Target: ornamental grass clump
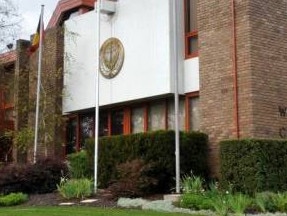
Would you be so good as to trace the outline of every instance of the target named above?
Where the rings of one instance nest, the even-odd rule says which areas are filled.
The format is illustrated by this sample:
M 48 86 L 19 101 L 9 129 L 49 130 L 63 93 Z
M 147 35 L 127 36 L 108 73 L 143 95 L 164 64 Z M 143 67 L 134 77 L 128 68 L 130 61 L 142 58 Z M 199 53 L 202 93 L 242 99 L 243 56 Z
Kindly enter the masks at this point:
M 91 196 L 93 192 L 92 181 L 88 179 L 84 178 L 85 179 L 69 179 L 71 180 L 62 179 L 60 184 L 58 185 L 57 186 L 58 190 L 61 195 L 62 196 L 67 199 L 77 198 L 81 198 L 82 199 Z
M 278 193 L 272 197 L 272 200 L 275 207 L 276 207 L 277 211 L 282 212 L 287 212 L 287 194 L 286 192 L 284 193 Z
M 201 177 L 197 176 L 194 176 L 192 172 L 191 171 L 191 175 L 184 175 L 181 180 L 182 189 L 183 193 L 197 193 L 195 194 L 203 193 L 205 191 L 203 186 L 204 182 L 204 181 Z
M 248 196 L 241 193 L 237 193 L 239 194 L 236 194 L 228 196 L 228 204 L 231 211 L 235 213 L 235 215 L 241 216 L 239 215 L 244 215 L 244 214 L 248 207 L 250 207 L 252 203 L 252 201 Z

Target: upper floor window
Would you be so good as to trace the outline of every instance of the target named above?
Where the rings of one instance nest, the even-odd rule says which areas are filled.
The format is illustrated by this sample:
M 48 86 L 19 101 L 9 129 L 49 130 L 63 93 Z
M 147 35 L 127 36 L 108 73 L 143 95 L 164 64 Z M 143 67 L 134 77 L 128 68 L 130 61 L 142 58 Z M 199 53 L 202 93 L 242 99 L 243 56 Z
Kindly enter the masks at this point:
M 185 0 L 185 57 L 188 58 L 198 56 L 198 35 L 197 16 L 197 4 L 198 0 Z

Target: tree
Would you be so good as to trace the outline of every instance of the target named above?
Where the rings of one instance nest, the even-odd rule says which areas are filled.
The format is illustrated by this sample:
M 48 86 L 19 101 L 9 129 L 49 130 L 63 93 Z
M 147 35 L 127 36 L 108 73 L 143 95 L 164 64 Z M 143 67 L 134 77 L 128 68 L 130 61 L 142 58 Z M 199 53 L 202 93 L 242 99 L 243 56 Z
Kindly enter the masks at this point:
M 7 51 L 7 48 L 11 50 L 11 45 L 17 36 L 17 33 L 20 27 L 19 23 L 20 21 L 18 12 L 17 8 L 12 1 L 13 0 L 0 0 L 0 53 Z M 7 47 L 8 44 L 10 44 L 10 47 Z

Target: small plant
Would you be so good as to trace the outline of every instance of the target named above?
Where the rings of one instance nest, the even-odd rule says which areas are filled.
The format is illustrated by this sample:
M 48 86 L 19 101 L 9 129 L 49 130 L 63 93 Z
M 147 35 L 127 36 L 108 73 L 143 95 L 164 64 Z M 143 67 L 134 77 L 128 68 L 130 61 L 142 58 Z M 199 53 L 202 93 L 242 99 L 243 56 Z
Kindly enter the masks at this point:
M 83 198 L 91 196 L 93 192 L 92 187 L 92 181 L 88 179 L 75 179 L 67 180 L 64 178 L 62 178 L 60 184 L 56 186 L 58 190 L 61 195 L 62 196 L 67 199 L 75 198 L 79 198 L 83 199 Z
M 287 208 L 287 194 L 286 192 L 284 193 L 278 193 L 274 196 L 272 198 L 273 203 L 277 210 L 281 212 L 286 212 Z
M 184 175 L 181 180 L 181 184 L 183 193 L 200 193 L 204 192 L 203 181 L 204 180 L 200 177 L 196 176 L 195 177 L 191 171 L 191 175 Z
M 244 214 L 246 210 L 251 204 L 252 203 L 250 198 L 247 196 L 240 193 L 238 194 L 228 196 L 228 203 L 231 211 L 235 213 L 235 215 L 244 215 Z
M 28 196 L 26 194 L 20 193 L 11 193 L 11 194 L 0 197 L 0 206 L 12 206 L 24 203 L 25 202 L 28 200 Z
M 222 216 L 227 216 L 229 211 L 228 198 L 229 195 L 227 194 L 218 194 L 217 196 L 213 196 L 210 198 L 211 204 L 217 215 Z
M 263 212 L 274 212 L 276 211 L 276 207 L 274 203 L 274 196 L 276 196 L 277 195 L 271 192 L 262 192 L 260 193 L 256 193 L 255 198 L 255 204 L 260 211 Z

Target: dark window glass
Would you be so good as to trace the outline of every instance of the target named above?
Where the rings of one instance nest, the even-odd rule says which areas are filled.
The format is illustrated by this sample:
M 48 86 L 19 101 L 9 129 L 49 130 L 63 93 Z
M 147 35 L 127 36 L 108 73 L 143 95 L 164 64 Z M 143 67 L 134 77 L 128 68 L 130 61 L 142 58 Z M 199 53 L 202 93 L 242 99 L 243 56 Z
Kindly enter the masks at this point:
M 66 154 L 70 154 L 76 152 L 77 148 L 76 149 L 77 133 L 77 123 L 76 119 L 72 119 L 68 120 L 66 131 L 66 143 L 67 141 L 66 150 Z
M 118 111 L 113 111 L 111 115 L 111 135 L 118 135 L 123 134 L 123 124 L 124 114 L 123 110 L 116 110 Z
M 99 136 L 107 136 L 109 135 L 108 120 L 108 114 L 106 113 L 100 113 L 99 116 Z

